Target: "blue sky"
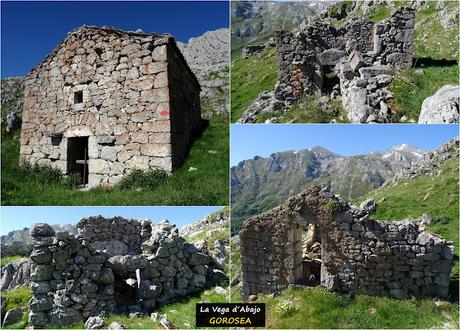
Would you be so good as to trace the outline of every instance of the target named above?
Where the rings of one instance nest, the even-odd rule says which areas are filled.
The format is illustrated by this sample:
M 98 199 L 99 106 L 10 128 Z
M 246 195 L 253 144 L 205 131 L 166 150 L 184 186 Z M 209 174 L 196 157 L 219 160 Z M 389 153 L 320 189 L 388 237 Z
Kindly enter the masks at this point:
M 51 224 L 74 224 L 79 221 L 82 217 L 94 215 L 113 216 L 121 216 L 129 218 L 149 219 L 156 222 L 166 219 L 175 224 L 180 228 L 187 224 L 193 223 L 203 217 L 221 209 L 221 206 L 217 206 L 209 207 L 205 206 L 183 207 L 84 207 L 34 207 L 30 206 L 24 207 L 3 207 L 1 209 L 0 235 L 4 235 L 13 230 L 17 230 L 26 227 L 30 227 L 32 223 L 43 222 Z
M 366 153 L 374 151 L 384 151 L 396 145 L 403 144 L 410 144 L 425 150 L 431 150 L 459 135 L 458 125 L 391 125 L 387 124 L 381 125 L 346 125 L 316 124 L 312 125 L 292 124 L 276 124 L 270 125 L 258 124 L 250 125 L 231 125 L 231 166 L 237 165 L 241 160 L 250 159 L 256 156 L 268 157 L 272 152 L 303 149 L 316 146 L 321 146 L 340 155 L 348 156 Z
M 70 31 L 81 25 L 112 26 L 127 30 L 135 30 L 140 28 L 145 32 L 168 33 L 174 35 L 178 41 L 186 41 L 190 38 L 198 36 L 208 31 L 229 26 L 229 6 L 227 1 L 176 1 L 140 2 L 134 1 L 120 2 L 27 2 L 5 1 L 1 0 L 1 61 L 1 76 L 23 76 L 31 69 L 40 63 Z

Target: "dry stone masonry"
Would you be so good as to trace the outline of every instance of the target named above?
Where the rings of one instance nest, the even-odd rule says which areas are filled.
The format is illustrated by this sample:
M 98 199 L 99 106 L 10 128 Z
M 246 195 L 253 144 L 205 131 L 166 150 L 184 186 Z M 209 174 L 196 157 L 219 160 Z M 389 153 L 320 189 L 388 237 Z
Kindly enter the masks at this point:
M 200 291 L 226 276 L 220 271 L 211 267 L 212 261 L 209 255 L 199 252 L 197 248 L 180 237 L 174 224 L 164 221 L 157 224 L 146 220 L 128 220 L 118 217 L 108 219 L 99 216 L 82 219 L 77 225 L 79 234 L 74 236 L 66 232 L 55 232 L 48 224 L 36 224 L 31 229 L 33 251 L 31 255 L 33 266 L 30 286 L 34 296 L 29 303 L 29 322 L 32 326 L 41 328 L 48 324 L 69 325 L 98 315 L 102 312 L 124 313 L 134 316 L 150 312 L 177 297 Z
M 155 168 L 170 172 L 180 166 L 186 156 L 192 137 L 201 128 L 200 99 L 200 85 L 179 50 L 172 36 L 123 31 L 115 29 L 84 26 L 71 32 L 43 62 L 29 73 L 25 80 L 20 156 L 21 162 L 52 166 L 67 174 L 77 174 L 85 185 L 94 186 L 107 182 L 113 184 L 118 183 L 122 176 L 135 169 L 145 170 Z
M 369 214 L 375 207 L 372 201 L 367 201 L 359 208 L 347 203 L 341 198 L 332 194 L 325 186 L 313 186 L 304 192 L 292 197 L 285 203 L 271 210 L 246 221 L 240 235 L 241 262 L 243 277 L 243 293 L 245 297 L 262 292 L 274 292 L 282 290 L 293 284 L 303 284 L 311 278 L 314 262 L 320 262 L 320 272 L 317 276 L 322 286 L 334 291 L 378 295 L 388 295 L 399 298 L 424 295 L 447 298 L 454 246 L 437 235 L 429 233 L 424 229 L 430 220 L 427 214 L 416 220 L 388 221 L 369 220 Z M 301 249 L 307 245 L 317 250 L 318 246 L 311 241 L 314 236 L 319 236 L 321 260 L 309 260 L 304 257 L 306 253 Z M 308 244 L 302 243 L 302 232 L 312 225 L 318 230 L 319 234 L 310 236 Z
M 412 49 L 415 12 L 410 8 L 403 7 L 396 10 L 389 19 L 377 24 L 362 18 L 352 18 L 344 27 L 337 28 L 327 23 L 315 22 L 298 33 L 287 31 L 276 31 L 275 36 L 277 50 L 279 78 L 275 91 L 260 95 L 258 99 L 244 114 L 240 122 L 247 123 L 256 122 L 258 113 L 265 112 L 282 114 L 284 110 L 305 94 L 323 93 L 334 98 L 341 94 L 343 105 L 348 114 L 348 119 L 353 123 L 386 122 L 390 111 L 388 101 L 393 97 L 386 87 L 392 81 L 394 69 L 406 69 L 411 67 L 413 58 Z

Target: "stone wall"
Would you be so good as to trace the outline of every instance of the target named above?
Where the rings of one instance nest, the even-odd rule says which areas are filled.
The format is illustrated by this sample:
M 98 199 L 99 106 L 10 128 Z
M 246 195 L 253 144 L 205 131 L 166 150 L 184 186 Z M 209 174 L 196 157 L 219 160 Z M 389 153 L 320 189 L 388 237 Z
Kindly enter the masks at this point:
M 71 138 L 86 136 L 88 165 L 88 186 L 94 186 L 103 182 L 116 183 L 126 174 L 135 169 L 161 168 L 169 172 L 178 167 L 184 158 L 190 141 L 185 138 L 172 140 L 171 132 L 197 129 L 196 123 L 200 120 L 199 96 L 200 88 L 198 82 L 186 63 L 171 36 L 128 32 L 112 29 L 89 27 L 81 27 L 71 32 L 43 62 L 29 73 L 25 80 L 25 96 L 23 112 L 20 159 L 32 164 L 49 165 L 66 173 L 70 172 L 74 161 L 73 152 L 68 146 Z M 177 82 L 178 78 L 188 85 L 189 92 L 184 94 L 184 103 L 195 105 L 186 114 L 183 108 L 176 109 L 173 100 L 177 92 L 177 87 L 171 86 L 170 80 Z M 167 61 L 173 57 L 177 59 L 172 64 Z M 168 76 L 173 71 L 177 73 L 174 78 Z
M 34 295 L 29 304 L 29 323 L 36 328 L 51 324 L 60 325 L 69 325 L 92 316 L 105 312 L 127 313 L 131 316 L 147 313 L 177 297 L 200 291 L 215 281 L 216 272 L 220 275 L 221 271 L 213 270 L 210 265 L 211 259 L 207 254 L 199 252 L 195 246 L 187 243 L 179 235 L 176 226 L 166 221 L 156 224 L 148 221 L 124 220 L 118 217 L 109 219 L 98 217 L 84 218 L 77 226 L 80 235 L 74 236 L 62 231 L 56 233 L 48 224 L 36 224 L 31 228 L 33 269 L 30 286 Z M 95 244 L 100 239 L 111 241 L 109 227 L 113 229 L 112 240 L 124 240 L 125 244 L 138 242 L 142 237 L 142 243 L 139 252 L 129 247 L 127 253 L 122 255 L 110 255 L 105 252 L 106 248 Z M 125 229 L 127 238 L 120 237 Z M 100 230 L 93 234 L 94 229 Z
M 198 82 L 192 72 L 187 69 L 187 65 L 183 59 L 180 52 L 168 51 L 168 69 L 171 111 L 170 117 L 171 123 L 171 143 L 176 146 L 172 151 L 172 160 L 173 168 L 177 168 L 184 160 L 193 137 L 200 133 L 201 125 L 200 102 L 200 88 Z
M 388 101 L 394 96 L 386 88 L 392 80 L 395 69 L 406 69 L 411 67 L 413 58 L 412 52 L 415 14 L 412 9 L 403 7 L 396 10 L 389 19 L 376 23 L 360 18 L 351 19 L 342 27 L 336 29 L 333 25 L 316 22 L 297 34 L 287 31 L 276 31 L 276 39 L 279 76 L 279 82 L 276 88 L 284 93 L 273 93 L 269 97 L 265 96 L 264 103 L 259 99 L 243 114 L 241 122 L 255 122 L 258 113 L 266 111 L 278 113 L 292 104 L 291 95 L 297 99 L 306 94 L 321 93 L 325 94 L 329 93 L 332 99 L 341 94 L 343 107 L 348 113 L 348 119 L 353 123 L 387 122 L 391 111 Z M 338 83 L 332 82 L 327 76 L 334 71 L 339 79 Z M 288 100 L 281 94 L 289 94 Z M 269 104 L 261 110 L 262 105 Z
M 449 278 L 453 256 L 453 244 L 434 234 L 428 233 L 425 229 L 427 222 L 425 217 L 418 220 L 390 221 L 369 220 L 369 210 L 348 204 L 339 197 L 333 195 L 325 186 L 315 186 L 302 193 L 291 198 L 284 204 L 246 221 L 240 235 L 242 272 L 244 297 L 261 292 L 275 292 L 285 289 L 288 285 L 301 283 L 303 279 L 302 252 L 302 232 L 310 224 L 316 225 L 321 235 L 321 285 L 332 291 L 394 296 L 399 298 L 424 295 L 446 298 L 448 294 Z

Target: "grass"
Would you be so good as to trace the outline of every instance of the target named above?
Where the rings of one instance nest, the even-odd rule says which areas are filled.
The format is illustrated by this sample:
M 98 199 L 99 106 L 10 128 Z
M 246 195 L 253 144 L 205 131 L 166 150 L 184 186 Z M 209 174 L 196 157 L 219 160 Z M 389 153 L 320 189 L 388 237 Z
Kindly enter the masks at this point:
M 429 1 L 426 6 L 416 12 L 416 19 L 414 37 L 414 52 L 417 57 L 429 57 L 435 59 L 451 59 L 458 60 L 459 54 L 459 45 L 458 41 L 459 29 L 459 24 L 453 25 L 452 23 L 452 28 L 446 29 L 441 25 L 440 20 L 437 16 L 436 1 Z M 450 13 L 458 7 L 458 3 L 455 1 L 445 1 L 445 5 Z
M 282 116 L 277 118 L 278 122 L 285 123 L 330 123 L 333 119 L 338 123 L 343 123 L 348 122 L 347 115 L 340 101 L 335 100 L 326 102 L 326 105 L 320 105 L 317 99 L 317 96 L 311 95 L 305 95 L 304 97 L 286 111 Z M 263 123 L 267 120 L 278 115 L 269 113 L 262 113 L 258 118 L 258 123 Z
M 391 15 L 391 11 L 387 4 L 383 5 L 378 5 L 374 8 L 373 12 L 368 15 L 368 19 L 373 22 L 379 22 L 389 18 Z
M 115 186 L 112 190 L 105 191 L 100 186 L 85 192 L 70 187 L 65 182 L 52 180 L 40 176 L 18 167 L 19 147 L 19 131 L 12 134 L 2 133 L 2 205 L 164 205 L 228 205 L 229 159 L 229 131 L 228 122 L 223 119 L 211 120 L 201 137 L 195 140 L 191 148 L 189 156 L 182 166 L 154 189 L 125 189 Z M 188 171 L 191 166 L 198 169 L 192 172 Z
M 231 121 L 235 122 L 240 118 L 242 114 L 258 96 L 261 92 L 273 89 L 278 79 L 278 70 L 277 65 L 276 52 L 274 48 L 268 48 L 260 54 L 244 59 L 239 55 L 232 56 L 231 75 Z
M 8 310 L 20 307 L 27 307 L 28 305 L 28 301 L 32 298 L 32 294 L 31 290 L 27 287 L 21 286 L 22 287 L 17 287 L 16 289 L 9 291 L 3 291 L 2 294 L 6 299 L 6 302 L 5 309 Z
M 379 188 L 360 200 L 371 197 L 377 202 L 377 208 L 376 213 L 372 215 L 372 219 L 389 220 L 401 220 L 407 218 L 416 218 L 425 213 L 429 214 L 432 218 L 432 223 L 428 229 L 433 232 L 439 234 L 444 238 L 454 242 L 455 249 L 454 262 L 451 274 L 451 280 L 458 283 L 459 279 L 459 251 L 460 247 L 459 242 L 459 207 L 458 203 L 459 199 L 459 177 L 458 160 L 450 160 L 444 166 L 442 170 L 442 174 L 438 176 L 421 176 L 411 179 L 399 181 L 397 185 Z
M 459 84 L 459 70 L 458 65 L 452 65 L 450 66 L 438 66 L 422 67 L 424 73 L 418 74 L 416 72 L 417 68 L 401 71 L 396 78 L 391 84 L 389 88 L 394 95 L 395 99 L 395 103 L 391 106 L 398 111 L 398 110 L 409 119 L 418 120 L 422 104 L 425 98 L 431 96 L 441 87 L 446 84 Z
M 2 268 L 11 262 L 25 258 L 27 257 L 19 256 L 5 256 L 0 258 L 0 268 Z
M 278 329 L 288 328 L 292 329 L 301 328 L 356 328 L 361 329 L 374 328 L 378 329 L 387 328 L 428 328 L 433 327 L 458 328 L 459 317 L 458 312 L 458 304 L 447 303 L 437 304 L 432 299 L 421 299 L 399 300 L 383 297 L 375 297 L 364 295 L 351 296 L 334 293 L 319 287 L 314 288 L 306 287 L 302 288 L 291 288 L 286 290 L 279 296 L 271 298 L 263 294 L 258 295 L 257 303 L 266 303 L 266 327 Z M 241 294 L 236 290 L 232 290 L 232 300 L 241 301 Z

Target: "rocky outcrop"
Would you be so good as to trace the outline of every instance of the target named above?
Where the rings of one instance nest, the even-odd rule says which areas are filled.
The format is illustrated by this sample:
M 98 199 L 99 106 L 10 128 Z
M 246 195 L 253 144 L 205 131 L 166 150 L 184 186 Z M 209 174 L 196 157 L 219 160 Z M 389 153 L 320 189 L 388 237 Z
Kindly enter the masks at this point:
M 422 157 L 409 166 L 404 166 L 399 173 L 398 173 L 384 184 L 385 185 L 392 184 L 405 179 L 412 179 L 422 175 L 429 175 L 436 176 L 440 174 L 444 165 L 450 160 L 459 160 L 459 137 L 456 138 L 440 146 L 440 147 L 433 151 L 425 153 Z
M 229 31 L 226 27 L 213 31 L 209 31 L 198 37 L 192 38 L 186 43 L 177 42 L 177 44 L 190 67 L 197 77 L 200 83 L 202 89 L 200 94 L 203 103 L 208 103 L 213 107 L 212 112 L 207 115 L 215 114 L 224 115 L 228 113 L 229 77 Z
M 77 224 L 79 234 L 75 237 L 65 232 L 56 233 L 48 224 L 35 224 L 31 229 L 33 251 L 31 255 L 34 266 L 34 270 L 31 277 L 31 286 L 33 297 L 29 303 L 29 323 L 36 327 L 43 327 L 48 324 L 64 326 L 86 320 L 91 316 L 97 316 L 102 312 L 110 312 L 124 313 L 132 317 L 149 313 L 157 306 L 161 306 L 175 298 L 198 292 L 211 285 L 220 277 L 222 272 L 210 266 L 210 256 L 201 252 L 193 245 L 188 243 L 180 236 L 175 225 L 165 221 L 158 223 L 136 220 L 125 220 L 124 225 L 121 218 L 105 219 L 107 226 L 103 226 L 101 217 L 90 217 Z M 110 256 L 105 249 L 95 246 L 99 236 L 101 240 L 110 242 L 109 228 L 113 228 L 113 240 L 120 240 L 119 235 L 124 231 L 128 248 L 125 254 Z M 91 319 L 87 326 L 97 326 L 97 320 Z M 101 229 L 94 236 L 90 233 L 97 228 Z
M 33 264 L 31 260 L 26 258 L 11 262 L 4 266 L 1 270 L 0 290 L 7 291 L 14 290 L 16 287 L 29 285 L 31 279 L 31 275 L 33 270 Z
M 6 131 L 11 131 L 20 128 L 22 115 L 22 108 L 24 101 L 24 79 L 21 77 L 9 77 L 1 80 L 1 93 L 2 97 L 1 104 L 1 118 L 2 124 L 6 126 Z
M 444 85 L 432 96 L 428 97 L 423 101 L 418 122 L 420 124 L 431 124 L 454 123 L 458 123 L 460 118 L 460 85 Z
M 425 230 L 429 220 L 426 215 L 419 219 L 398 221 L 370 220 L 368 211 L 349 204 L 338 196 L 334 195 L 324 186 L 314 186 L 291 198 L 283 204 L 269 211 L 254 217 L 246 221 L 240 235 L 241 262 L 243 275 L 243 293 L 245 297 L 262 292 L 270 293 L 280 291 L 292 284 L 304 284 L 311 261 L 303 258 L 302 243 L 302 232 L 311 224 L 315 225 L 320 233 L 321 258 L 319 279 L 322 286 L 332 291 L 378 295 L 387 295 L 398 298 L 413 296 L 431 296 L 444 298 L 448 297 L 450 276 L 454 250 L 453 243 Z
M 1 257 L 12 256 L 29 256 L 31 249 L 30 245 L 22 241 L 12 241 L 5 244 L 1 243 L 1 250 L 0 248 Z

